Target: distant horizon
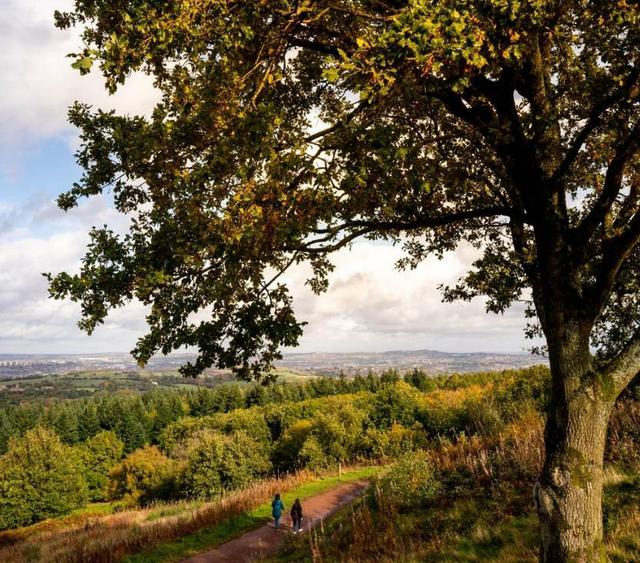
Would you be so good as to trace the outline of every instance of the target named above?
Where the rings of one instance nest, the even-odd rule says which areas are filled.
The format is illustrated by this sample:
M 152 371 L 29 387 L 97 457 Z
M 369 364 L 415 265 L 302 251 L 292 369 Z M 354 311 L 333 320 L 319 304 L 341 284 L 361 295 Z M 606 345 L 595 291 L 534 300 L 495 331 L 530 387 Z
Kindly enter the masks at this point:
M 282 355 L 306 355 L 317 354 L 350 355 L 359 354 L 378 355 L 398 353 L 410 353 L 425 352 L 449 355 L 469 355 L 478 354 L 493 355 L 516 356 L 529 356 L 534 354 L 525 350 L 518 352 L 494 351 L 496 350 L 482 351 L 467 351 L 463 350 L 455 351 L 448 351 L 431 348 L 407 348 L 405 349 L 395 348 L 390 350 L 372 351 L 363 350 L 345 351 L 313 350 L 314 351 L 285 351 Z M 24 353 L 0 352 L 0 357 L 34 357 L 38 356 L 45 357 L 57 356 L 61 357 L 68 356 L 78 357 L 97 356 L 122 355 L 131 356 L 131 353 L 127 351 L 101 351 L 99 352 L 40 352 Z M 166 356 L 158 353 L 155 357 L 188 356 L 195 356 L 197 352 L 172 352 Z

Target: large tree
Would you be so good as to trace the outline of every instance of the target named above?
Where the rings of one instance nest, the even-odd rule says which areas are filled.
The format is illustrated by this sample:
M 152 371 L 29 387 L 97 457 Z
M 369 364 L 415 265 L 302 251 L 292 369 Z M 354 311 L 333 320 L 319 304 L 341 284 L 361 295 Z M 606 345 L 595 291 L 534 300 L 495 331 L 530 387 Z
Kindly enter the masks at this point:
M 441 255 L 466 240 L 484 251 L 460 285 L 445 290 L 446 299 L 486 296 L 488 310 L 500 312 L 519 299 L 530 300 L 531 331 L 545 336 L 553 378 L 546 429 L 546 462 L 535 491 L 542 532 L 543 561 L 596 560 L 603 558 L 601 501 L 604 445 L 609 413 L 616 398 L 640 368 L 640 298 L 638 292 L 640 224 L 640 5 L 629 0 L 174 0 L 76 0 L 73 11 L 57 15 L 58 27 L 80 26 L 84 45 L 74 64 L 83 74 L 98 66 L 112 92 L 135 70 L 151 74 L 163 97 L 149 117 L 123 116 L 77 104 L 70 111 L 71 122 L 83 131 L 77 159 L 86 173 L 58 202 L 67 211 L 83 197 L 111 191 L 117 209 L 133 218 L 124 236 L 105 228 L 95 228 L 79 274 L 51 277 L 51 295 L 82 302 L 81 327 L 91 332 L 110 310 L 136 298 L 149 306 L 148 331 L 133 352 L 142 363 L 153 354 L 193 345 L 201 354 L 184 372 L 190 376 L 213 364 L 235 367 L 243 377 L 260 377 L 282 346 L 294 345 L 302 331 L 280 273 L 303 260 L 312 265 L 311 288 L 319 293 L 326 288 L 330 254 L 360 237 L 401 241 L 408 252 L 401 266 L 412 267 L 429 254 Z

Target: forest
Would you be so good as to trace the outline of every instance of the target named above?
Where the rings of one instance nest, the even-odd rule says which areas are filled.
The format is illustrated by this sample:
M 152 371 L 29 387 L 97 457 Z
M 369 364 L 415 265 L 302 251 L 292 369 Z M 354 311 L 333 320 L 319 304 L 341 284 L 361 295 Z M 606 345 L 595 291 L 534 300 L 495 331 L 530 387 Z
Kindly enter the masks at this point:
M 543 459 L 542 429 L 550 379 L 548 369 L 542 366 L 523 370 L 431 377 L 417 369 L 402 375 L 395 371 L 348 378 L 315 378 L 304 382 L 248 385 L 226 384 L 213 389 L 183 390 L 159 390 L 143 394 L 102 395 L 93 398 L 11 406 L 0 409 L 0 528 L 7 530 L 76 511 L 89 503 L 110 501 L 109 510 L 133 510 L 184 501 L 212 501 L 272 478 L 308 472 L 316 474 L 352 465 L 381 465 L 387 468 L 368 500 L 359 507 L 361 522 L 371 521 L 368 533 L 361 526 L 341 527 L 338 535 L 318 546 L 330 561 L 338 557 L 336 549 L 365 550 L 352 553 L 353 561 L 374 557 L 393 559 L 393 552 L 428 553 L 446 530 L 468 535 L 479 514 L 498 523 L 508 517 L 532 517 L 530 494 Z M 607 467 L 631 478 L 624 502 L 631 502 L 640 491 L 640 385 L 634 384 L 617 402 L 610 425 L 606 454 Z M 453 514 L 441 505 L 466 499 L 466 523 L 446 521 Z M 625 522 L 615 520 L 629 506 L 606 506 L 607 532 L 611 534 Z M 424 527 L 425 510 L 439 508 L 437 522 Z M 0 545 L 13 543 L 9 532 L 0 535 Z M 308 544 L 299 542 L 288 549 L 309 550 Z M 405 514 L 403 518 L 384 518 L 384 513 Z

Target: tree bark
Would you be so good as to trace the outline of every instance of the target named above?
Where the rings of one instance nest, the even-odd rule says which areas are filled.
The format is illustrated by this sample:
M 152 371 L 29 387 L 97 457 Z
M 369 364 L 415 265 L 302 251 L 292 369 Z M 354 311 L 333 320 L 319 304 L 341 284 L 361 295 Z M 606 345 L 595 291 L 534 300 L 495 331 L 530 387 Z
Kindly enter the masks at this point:
M 540 559 L 545 563 L 577 562 L 592 563 L 606 560 L 603 541 L 602 499 L 603 479 L 603 460 L 608 421 L 616 393 L 608 387 L 606 377 L 593 371 L 587 338 L 581 337 L 577 330 L 565 338 L 558 338 L 550 349 L 550 359 L 552 375 L 552 389 L 545 434 L 546 457 L 542 473 L 534 493 L 541 529 L 541 548 Z

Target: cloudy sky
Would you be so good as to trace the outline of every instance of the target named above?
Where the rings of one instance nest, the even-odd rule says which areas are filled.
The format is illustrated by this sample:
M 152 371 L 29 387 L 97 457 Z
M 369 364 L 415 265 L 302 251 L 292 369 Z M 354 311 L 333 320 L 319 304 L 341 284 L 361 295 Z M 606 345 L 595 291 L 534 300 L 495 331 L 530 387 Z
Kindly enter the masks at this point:
M 71 69 L 66 53 L 78 49 L 74 32 L 61 32 L 53 27 L 52 11 L 70 6 L 69 0 L 2 0 L 0 35 L 0 353 L 80 353 L 130 350 L 144 329 L 144 311 L 136 305 L 117 311 L 91 338 L 77 330 L 78 306 L 48 299 L 42 272 L 73 271 L 78 267 L 91 225 L 123 226 L 124 222 L 104 199 L 93 198 L 66 215 L 53 204 L 57 194 L 67 189 L 80 174 L 72 156 L 77 143 L 77 132 L 66 123 L 66 109 L 75 99 L 104 108 L 115 108 L 123 112 L 145 112 L 156 97 L 146 77 L 137 77 L 114 97 L 106 95 L 99 75 L 81 77 Z M 337 267 L 328 293 L 318 298 L 304 288 L 304 271 L 293 272 L 289 277 L 299 317 L 310 322 L 301 343 L 301 351 L 374 351 L 427 348 L 448 351 L 521 352 L 527 346 L 522 333 L 524 322 L 520 307 L 502 316 L 486 315 L 481 299 L 469 304 L 442 305 L 436 286 L 441 282 L 454 282 L 474 258 L 473 250 L 461 249 L 442 260 L 428 260 L 412 272 L 396 272 L 393 266 L 401 250 L 387 245 L 362 242 L 335 257 Z

